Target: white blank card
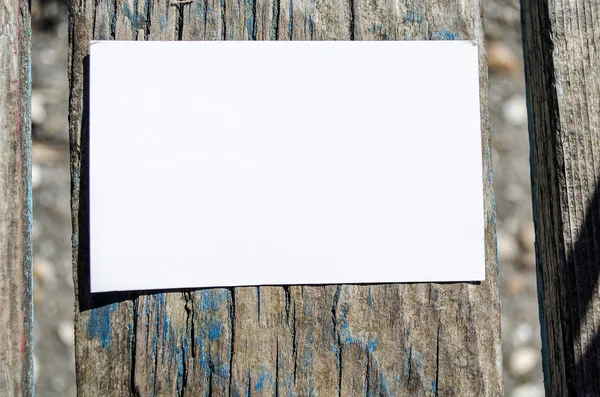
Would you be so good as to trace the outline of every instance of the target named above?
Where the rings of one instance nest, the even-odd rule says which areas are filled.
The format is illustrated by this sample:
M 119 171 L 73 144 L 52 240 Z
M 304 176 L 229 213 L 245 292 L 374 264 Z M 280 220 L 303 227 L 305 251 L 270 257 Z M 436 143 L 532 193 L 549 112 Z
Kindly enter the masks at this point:
M 365 283 L 484 280 L 485 274 L 483 186 L 478 64 L 478 49 L 474 42 L 94 42 L 90 45 L 90 257 L 92 292 L 123 290 L 255 285 Z

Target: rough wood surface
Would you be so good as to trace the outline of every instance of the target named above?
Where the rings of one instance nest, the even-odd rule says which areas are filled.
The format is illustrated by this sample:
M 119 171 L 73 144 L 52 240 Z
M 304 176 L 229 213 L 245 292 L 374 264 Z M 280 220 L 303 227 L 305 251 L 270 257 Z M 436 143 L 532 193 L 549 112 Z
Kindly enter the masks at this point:
M 33 337 L 32 332 L 32 281 L 31 274 L 32 258 L 31 235 L 32 210 L 31 179 L 31 136 L 29 103 L 31 83 L 30 74 L 30 25 L 29 4 L 23 0 L 2 0 L 0 7 L 0 396 L 33 395 L 32 358 Z
M 487 101 L 487 67 L 483 48 L 482 5 L 478 0 L 385 1 L 349 0 L 191 0 L 72 0 L 70 6 L 70 127 L 72 166 L 74 267 L 77 290 L 76 335 L 77 382 L 80 396 L 220 395 L 350 396 L 354 395 L 409 396 L 497 396 L 502 394 L 499 301 Z M 483 132 L 487 270 L 485 283 L 261 287 L 101 294 L 89 295 L 89 245 L 87 179 L 87 122 L 86 59 L 91 38 L 125 40 L 368 40 L 467 39 L 478 41 L 480 48 L 481 116 Z M 183 65 L 172 73 L 195 73 L 193 65 Z M 432 229 L 431 244 L 433 250 L 438 236 Z M 443 65 L 439 65 L 439 73 L 445 73 Z M 443 191 L 439 203 L 444 206 Z
M 536 248 L 545 381 L 547 394 L 554 396 L 600 396 L 600 299 L 600 202 L 598 182 L 600 173 L 600 2 L 592 0 L 522 0 L 525 61 L 530 114 L 531 160 L 534 214 L 536 229 Z

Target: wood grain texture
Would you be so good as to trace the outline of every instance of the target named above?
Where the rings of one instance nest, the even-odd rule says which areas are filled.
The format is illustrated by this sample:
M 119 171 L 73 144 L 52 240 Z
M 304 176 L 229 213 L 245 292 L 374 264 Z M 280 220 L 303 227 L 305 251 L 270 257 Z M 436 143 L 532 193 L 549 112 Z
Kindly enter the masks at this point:
M 33 375 L 32 352 L 33 343 L 32 326 L 33 305 L 32 300 L 32 261 L 31 228 L 32 220 L 30 99 L 31 80 L 30 73 L 30 21 L 29 6 L 26 1 L 3 0 L 0 4 L 0 396 L 29 396 L 33 394 Z
M 522 0 L 524 49 L 530 113 L 531 161 L 534 214 L 536 229 L 536 249 L 545 381 L 548 396 L 600 395 L 600 288 L 598 281 L 600 270 L 600 208 L 598 180 L 600 173 L 600 29 L 600 3 L 592 0 Z
M 72 172 L 73 243 L 75 283 L 78 287 L 76 315 L 76 358 L 79 395 L 133 396 L 168 395 L 335 396 L 370 395 L 393 396 L 497 396 L 502 394 L 500 334 L 494 209 L 487 106 L 487 70 L 483 42 L 481 2 L 474 0 L 396 1 L 346 0 L 192 0 L 72 0 L 70 7 L 70 125 Z M 256 287 L 98 294 L 89 294 L 89 249 L 87 160 L 88 146 L 86 64 L 91 38 L 125 40 L 365 40 L 468 39 L 478 41 L 480 52 L 481 112 L 483 139 L 486 233 L 486 281 L 482 283 Z M 172 73 L 195 73 L 194 65 L 183 65 Z M 432 230 L 432 250 L 440 237 Z M 443 195 L 440 191 L 440 205 L 444 205 Z M 444 65 L 439 65 L 439 73 L 444 73 Z

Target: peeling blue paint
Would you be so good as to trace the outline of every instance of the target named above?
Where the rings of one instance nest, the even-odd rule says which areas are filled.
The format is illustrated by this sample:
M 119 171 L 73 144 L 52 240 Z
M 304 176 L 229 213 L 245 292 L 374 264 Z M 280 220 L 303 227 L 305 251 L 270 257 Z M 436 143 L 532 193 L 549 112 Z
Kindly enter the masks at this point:
M 166 314 L 166 312 L 163 316 L 163 334 L 162 343 L 163 347 L 162 352 L 161 362 L 164 363 L 165 353 L 167 349 L 167 338 L 169 334 L 171 331 L 169 327 L 169 320 Z
M 110 349 L 111 341 L 111 313 L 117 311 L 117 304 L 112 304 L 97 308 L 92 309 L 88 320 L 87 329 L 89 339 L 96 338 L 100 339 L 101 344 L 104 349 Z
M 168 23 L 168 15 L 164 16 L 161 16 L 159 19 L 159 26 L 161 31 L 162 31 L 167 27 Z
M 131 29 L 134 34 L 139 28 L 141 24 L 141 16 L 138 11 L 132 12 L 129 6 L 129 2 L 125 2 L 123 6 L 123 13 L 128 20 L 130 21 L 132 29 Z
M 314 341 L 314 337 L 312 329 L 307 331 L 306 344 L 304 353 L 302 357 L 301 364 L 302 364 L 301 368 L 304 373 L 308 373 L 312 370 L 313 347 Z
M 79 241 L 78 236 L 79 238 L 78 232 L 74 232 L 71 237 L 72 248 L 74 249 L 78 247 L 79 243 Z
M 189 348 L 188 339 L 185 333 L 182 338 L 182 345 L 180 349 L 177 349 L 176 360 L 177 358 L 177 391 L 180 396 L 183 389 L 184 363 L 188 361 L 189 353 Z
M 411 10 L 409 10 L 404 17 L 404 22 L 417 23 L 421 23 L 423 19 L 422 15 Z
M 166 383 L 167 387 L 170 387 L 171 374 L 171 370 L 173 362 L 173 359 L 174 361 L 177 350 L 175 344 L 175 336 L 173 331 L 170 331 L 168 337 L 169 341 L 168 350 L 169 353 L 168 358 L 167 372 Z
M 210 340 L 214 340 L 219 338 L 222 336 L 223 332 L 223 327 L 222 323 L 216 320 L 211 320 L 209 327 L 209 331 L 208 335 Z
M 224 303 L 228 303 L 228 296 L 227 291 L 219 290 L 203 290 L 201 293 L 202 298 L 201 301 L 201 309 L 204 311 L 218 311 Z
M 443 29 L 444 30 L 430 32 L 429 37 L 430 41 L 431 39 L 444 40 L 459 40 L 459 36 L 456 34 L 450 31 Z
M 368 352 L 372 352 L 376 350 L 378 346 L 378 341 L 377 337 L 374 337 L 370 339 L 366 347 Z
M 248 16 L 246 19 L 246 24 L 247 30 L 248 40 L 253 40 L 255 36 L 254 33 L 255 24 L 254 17 L 254 0 L 246 0 L 246 15 Z
M 128 331 L 127 350 L 128 354 L 131 354 L 131 350 L 133 338 L 134 337 L 133 332 L 133 325 L 134 324 L 130 323 L 128 325 Z
M 266 383 L 267 384 L 272 384 L 272 374 L 263 367 L 262 366 L 259 376 L 258 380 L 254 387 L 255 391 L 260 391 Z
M 293 0 L 290 0 L 289 5 L 289 13 L 288 32 L 288 38 L 291 40 L 293 36 Z
M 379 371 L 378 361 L 376 360 L 375 359 L 375 364 L 377 371 L 379 374 L 379 379 L 380 385 L 382 390 L 381 391 L 385 393 L 385 396 L 389 397 L 395 395 L 390 392 L 390 388 L 389 384 L 382 371 Z

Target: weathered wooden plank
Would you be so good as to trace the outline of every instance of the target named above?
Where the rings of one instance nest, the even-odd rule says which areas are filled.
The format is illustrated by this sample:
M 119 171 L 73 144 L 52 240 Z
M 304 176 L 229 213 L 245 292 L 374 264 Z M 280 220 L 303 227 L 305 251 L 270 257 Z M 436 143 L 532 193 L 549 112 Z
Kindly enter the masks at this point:
M 600 174 L 600 60 L 597 56 L 600 52 L 600 2 L 589 0 L 522 0 L 522 9 L 525 61 L 530 113 L 529 121 L 534 218 L 536 229 L 536 249 L 545 382 L 547 394 L 555 396 L 600 395 L 600 286 L 598 282 L 600 270 L 600 219 L 598 182 Z
M 71 89 L 70 122 L 72 168 L 74 267 L 77 287 L 76 346 L 78 388 L 80 395 L 242 395 L 337 396 L 341 395 L 494 396 L 502 393 L 499 311 L 494 213 L 487 104 L 487 78 L 480 2 L 475 0 L 397 1 L 343 0 L 242 0 L 146 1 L 118 0 L 107 3 L 89 0 L 72 0 L 70 8 L 70 63 Z M 297 40 L 470 39 L 480 43 L 481 107 L 483 138 L 486 231 L 487 279 L 483 283 L 252 287 L 89 295 L 87 164 L 86 58 L 91 38 L 169 40 L 259 40 L 264 39 Z M 172 73 L 194 73 L 194 65 L 183 65 Z
M 31 234 L 32 214 L 30 93 L 31 87 L 30 64 L 30 21 L 29 6 L 26 1 L 2 0 L 0 7 L 0 396 L 33 396 L 33 373 L 32 350 L 33 346 L 32 257 Z

